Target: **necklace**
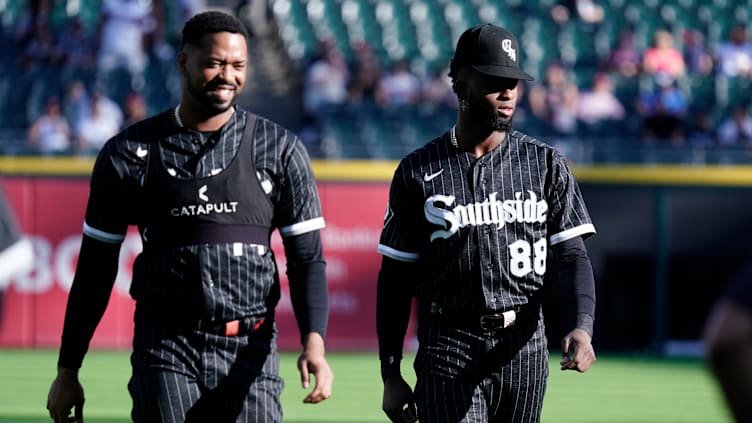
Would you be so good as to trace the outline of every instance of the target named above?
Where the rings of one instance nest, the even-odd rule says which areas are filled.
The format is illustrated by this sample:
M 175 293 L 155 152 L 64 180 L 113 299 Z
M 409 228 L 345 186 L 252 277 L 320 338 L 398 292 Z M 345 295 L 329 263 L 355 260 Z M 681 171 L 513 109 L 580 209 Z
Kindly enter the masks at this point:
M 455 148 L 459 148 L 458 143 L 455 132 L 456 125 L 452 127 L 450 131 L 450 140 L 452 144 Z
M 176 122 L 180 127 L 184 127 L 183 123 L 179 115 L 180 105 L 178 104 L 176 108 L 174 110 L 174 117 Z

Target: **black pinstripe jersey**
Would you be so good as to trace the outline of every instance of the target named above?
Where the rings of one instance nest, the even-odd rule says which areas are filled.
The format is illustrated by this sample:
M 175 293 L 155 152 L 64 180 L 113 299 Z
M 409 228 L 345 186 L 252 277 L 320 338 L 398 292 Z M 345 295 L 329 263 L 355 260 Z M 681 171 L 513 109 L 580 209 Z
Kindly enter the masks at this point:
M 546 267 L 546 255 L 550 246 L 577 236 L 587 236 L 595 232 L 578 186 L 563 157 L 553 148 L 518 131 L 512 131 L 500 145 L 481 157 L 477 158 L 454 147 L 448 132 L 411 153 L 401 160 L 392 180 L 384 225 L 378 247 L 380 253 L 396 260 L 419 263 L 422 277 L 418 284 L 418 296 L 446 306 L 479 311 L 504 310 L 525 304 L 541 293 Z
M 147 166 L 148 142 L 158 143 L 168 173 L 177 178 L 194 178 L 214 175 L 229 165 L 239 148 L 248 112 L 239 108 L 219 131 L 209 135 L 178 126 L 171 109 L 132 126 L 113 138 L 104 146 L 95 163 L 84 225 L 84 234 L 104 242 L 119 243 L 124 239 L 128 225 L 142 224 L 144 214 L 142 185 Z M 161 265 L 167 269 L 155 269 L 155 274 L 171 274 L 169 279 L 147 281 L 160 287 L 149 291 L 164 293 L 158 300 L 160 307 L 203 305 L 203 318 L 230 320 L 242 316 L 263 314 L 276 304 L 275 292 L 278 288 L 276 264 L 272 252 L 267 248 L 251 244 L 229 243 L 196 245 L 172 248 Z M 253 156 L 261 186 L 273 203 L 273 229 L 278 229 L 283 237 L 297 235 L 323 228 L 324 224 L 320 203 L 307 152 L 301 141 L 292 133 L 267 119 L 259 118 L 253 142 Z M 135 298 L 147 302 L 154 298 Z

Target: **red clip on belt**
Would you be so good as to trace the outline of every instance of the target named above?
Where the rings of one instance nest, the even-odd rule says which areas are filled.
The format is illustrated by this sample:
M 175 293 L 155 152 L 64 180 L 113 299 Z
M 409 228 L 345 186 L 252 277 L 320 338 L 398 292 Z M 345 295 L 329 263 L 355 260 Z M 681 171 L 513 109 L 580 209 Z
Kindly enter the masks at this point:
M 213 325 L 209 324 L 205 321 L 198 321 L 197 329 L 199 330 L 226 336 L 237 336 L 241 334 L 246 334 L 257 331 L 265 323 L 265 319 L 261 318 L 252 325 L 254 326 L 250 326 L 250 320 L 253 319 L 234 320 Z
M 225 336 L 236 336 L 239 334 L 240 322 L 239 320 L 234 320 L 225 323 Z
M 240 326 L 241 320 L 234 320 L 225 323 L 225 329 L 224 336 L 238 336 L 240 332 Z M 260 328 L 266 320 L 262 318 L 254 324 L 250 332 L 254 332 Z

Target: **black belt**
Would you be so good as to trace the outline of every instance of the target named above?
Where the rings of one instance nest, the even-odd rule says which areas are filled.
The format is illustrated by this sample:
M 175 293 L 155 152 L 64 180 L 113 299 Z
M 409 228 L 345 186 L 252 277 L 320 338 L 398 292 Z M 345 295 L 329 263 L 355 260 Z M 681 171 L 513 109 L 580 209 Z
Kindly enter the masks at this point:
M 505 329 L 523 323 L 537 320 L 539 316 L 539 306 L 535 305 L 527 305 L 502 311 L 484 314 L 471 312 L 455 309 L 450 309 L 442 306 L 437 303 L 432 302 L 430 306 L 429 315 L 431 319 L 440 321 L 465 326 L 469 328 L 476 328 L 486 331 L 495 331 Z
M 271 323 L 273 319 L 266 317 L 260 317 L 249 317 L 228 321 L 220 322 L 213 320 L 204 319 L 191 321 L 185 324 L 180 326 L 186 329 L 195 330 L 208 333 L 225 336 L 236 336 L 249 334 L 257 331 L 267 324 Z

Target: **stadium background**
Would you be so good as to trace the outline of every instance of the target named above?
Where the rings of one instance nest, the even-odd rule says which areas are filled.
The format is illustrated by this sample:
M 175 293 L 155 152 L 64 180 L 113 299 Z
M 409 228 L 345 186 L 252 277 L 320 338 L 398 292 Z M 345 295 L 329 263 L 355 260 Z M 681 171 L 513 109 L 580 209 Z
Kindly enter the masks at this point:
M 747 255 L 752 223 L 747 217 L 752 210 L 752 170 L 745 146 L 647 144 L 640 139 L 633 109 L 624 126 L 602 129 L 599 136 L 584 132 L 566 136 L 533 119 L 526 119 L 523 129 L 561 147 L 571 161 L 600 234 L 587 242 L 596 274 L 598 303 L 595 344 L 599 351 L 638 354 L 698 356 L 703 350 L 697 339 L 711 303 Z M 234 11 L 252 26 L 250 82 L 239 103 L 299 132 L 311 129 L 302 104 L 305 69 L 322 40 L 333 39 L 349 58 L 352 41 L 360 37 L 370 43 L 384 66 L 406 58 L 418 73 L 446 63 L 459 32 L 475 22 L 494 21 L 520 34 L 525 69 L 540 79 L 547 62 L 561 60 L 583 88 L 616 43 L 619 30 L 633 28 L 639 48 L 646 48 L 655 29 L 664 28 L 677 35 L 687 28 L 700 29 L 710 43 L 719 43 L 734 23 L 747 23 L 752 14 L 752 1 L 701 0 L 608 0 L 600 2 L 605 14 L 602 24 L 594 25 L 571 19 L 565 24 L 553 24 L 550 12 L 558 1 L 428 0 L 263 0 L 255 2 L 209 1 L 207 5 Z M 3 186 L 24 230 L 34 241 L 37 260 L 33 272 L 13 279 L 1 278 L 0 347 L 53 349 L 58 344 L 65 299 L 74 269 L 92 156 L 81 154 L 38 156 L 25 135 L 50 95 L 64 93 L 66 81 L 53 65 L 26 69 L 18 62 L 23 50 L 11 31 L 35 1 L 0 0 L 0 22 L 3 28 L 0 44 L 0 171 Z M 368 116 L 324 116 L 314 124 L 317 134 L 308 142 L 328 224 L 323 236 L 332 296 L 330 347 L 332 351 L 375 351 L 374 295 L 379 256 L 375 252 L 390 177 L 399 157 L 452 124 L 416 108 L 404 119 Z M 83 74 L 120 104 L 135 89 L 146 99 L 151 114 L 178 103 L 179 89 L 173 64 L 150 61 L 144 74 L 145 84 L 137 84 L 123 71 Z M 129 267 L 140 245 L 134 232 L 125 243 L 119 279 L 108 312 L 94 339 L 94 348 L 128 350 L 130 340 L 132 304 L 127 296 Z M 689 92 L 692 106 L 707 108 L 717 124 L 736 101 L 750 98 L 750 79 L 688 73 L 678 81 Z M 92 0 L 51 1 L 50 28 L 61 30 L 72 17 L 79 17 L 92 33 L 99 22 L 99 2 Z M 294 323 L 286 298 L 280 306 L 281 345 L 287 350 L 297 349 Z M 617 92 L 633 96 L 651 84 L 650 77 L 616 78 Z M 174 44 L 180 21 L 178 2 L 156 2 L 165 6 L 169 41 Z M 548 319 L 551 333 L 557 332 L 556 319 Z

